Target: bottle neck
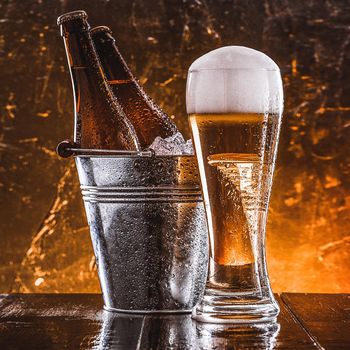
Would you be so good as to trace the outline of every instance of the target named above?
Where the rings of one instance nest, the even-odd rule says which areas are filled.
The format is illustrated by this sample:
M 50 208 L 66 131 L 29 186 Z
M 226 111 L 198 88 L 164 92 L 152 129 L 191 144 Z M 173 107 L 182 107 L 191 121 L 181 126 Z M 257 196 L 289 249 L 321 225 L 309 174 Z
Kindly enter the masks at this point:
M 78 144 L 84 143 L 81 112 L 82 114 L 83 105 L 86 101 L 86 93 L 82 92 L 87 89 L 87 83 L 89 79 L 89 74 L 88 49 L 90 44 L 89 41 L 89 26 L 86 21 L 78 20 L 62 23 L 60 29 L 62 38 L 63 38 L 72 83 L 74 103 L 74 142 Z
M 91 59 L 93 55 L 89 54 L 89 50 L 91 53 L 91 39 L 89 31 L 89 26 L 87 22 L 81 22 L 79 27 L 77 23 L 64 23 L 64 25 L 61 25 L 61 34 L 63 38 L 67 56 L 70 68 L 87 68 L 89 65 L 89 59 Z
M 122 84 L 134 82 L 135 79 L 115 44 L 115 40 L 109 32 L 104 32 L 100 31 L 96 33 L 92 32 L 92 38 L 98 55 L 106 77 L 110 85 Z

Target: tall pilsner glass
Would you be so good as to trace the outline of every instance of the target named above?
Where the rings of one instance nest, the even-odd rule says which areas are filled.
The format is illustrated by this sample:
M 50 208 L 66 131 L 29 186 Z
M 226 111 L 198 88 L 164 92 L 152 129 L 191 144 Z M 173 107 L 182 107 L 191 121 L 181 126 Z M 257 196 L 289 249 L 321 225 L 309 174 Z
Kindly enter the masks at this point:
M 271 290 L 266 267 L 265 252 L 265 231 L 267 214 L 283 107 L 283 94 L 281 76 L 278 66 L 266 55 L 256 50 L 237 46 L 229 46 L 212 51 L 196 60 L 190 67 L 187 82 L 187 107 L 200 173 L 209 231 L 210 255 L 206 289 L 203 297 L 193 312 L 193 317 L 199 321 L 219 323 L 246 322 L 262 322 L 275 319 L 279 312 L 279 308 Z

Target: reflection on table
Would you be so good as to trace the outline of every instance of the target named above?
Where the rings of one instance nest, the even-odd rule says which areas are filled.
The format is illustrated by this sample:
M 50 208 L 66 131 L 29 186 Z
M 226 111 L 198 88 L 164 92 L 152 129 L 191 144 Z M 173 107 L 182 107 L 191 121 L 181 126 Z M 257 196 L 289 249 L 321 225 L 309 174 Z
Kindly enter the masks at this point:
M 240 348 L 249 349 L 253 348 L 264 350 L 274 349 L 275 341 L 280 329 L 280 323 L 228 325 L 221 325 L 201 323 L 195 321 L 191 319 L 191 315 L 151 315 L 117 314 L 106 311 L 103 312 L 103 322 L 100 334 L 97 338 L 95 349 L 118 349 L 122 350 L 137 349 L 210 349 L 236 349 Z

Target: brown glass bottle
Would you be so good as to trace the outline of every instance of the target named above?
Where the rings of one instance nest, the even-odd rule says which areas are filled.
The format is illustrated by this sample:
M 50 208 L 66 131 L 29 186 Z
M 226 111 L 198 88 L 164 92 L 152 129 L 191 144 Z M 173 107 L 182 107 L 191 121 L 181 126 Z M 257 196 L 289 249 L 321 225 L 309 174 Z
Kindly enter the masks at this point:
M 64 41 L 72 81 L 75 106 L 74 142 L 82 148 L 93 149 L 140 150 L 140 146 L 133 126 L 128 119 L 113 94 L 110 87 L 105 78 L 90 35 L 90 27 L 87 21 L 87 14 L 83 11 L 76 11 L 60 16 L 57 21 Z
M 164 138 L 171 136 L 177 133 L 178 129 L 166 114 L 151 99 L 146 93 L 135 78 L 121 55 L 109 28 L 104 26 L 100 26 L 92 29 L 91 34 L 96 50 L 106 77 L 119 103 L 133 125 L 136 131 L 140 144 L 143 149 L 151 145 L 154 140 L 158 135 Z

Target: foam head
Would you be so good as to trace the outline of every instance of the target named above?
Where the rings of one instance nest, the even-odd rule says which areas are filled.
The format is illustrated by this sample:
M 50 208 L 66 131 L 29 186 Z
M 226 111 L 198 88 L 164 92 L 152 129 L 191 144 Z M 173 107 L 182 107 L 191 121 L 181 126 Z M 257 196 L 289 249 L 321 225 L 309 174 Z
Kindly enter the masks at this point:
M 227 46 L 211 51 L 195 60 L 190 67 L 187 82 L 186 97 L 187 111 L 189 114 L 212 113 L 281 113 L 283 108 L 283 95 L 282 82 L 279 69 L 276 63 L 269 57 L 263 53 L 256 50 L 240 46 Z

